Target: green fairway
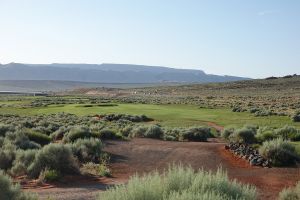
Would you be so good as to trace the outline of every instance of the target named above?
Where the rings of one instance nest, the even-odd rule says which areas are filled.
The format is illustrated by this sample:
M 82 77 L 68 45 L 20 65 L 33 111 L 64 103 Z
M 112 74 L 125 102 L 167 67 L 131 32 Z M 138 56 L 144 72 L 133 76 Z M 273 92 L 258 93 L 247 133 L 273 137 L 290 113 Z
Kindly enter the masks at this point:
M 48 114 L 62 112 L 73 113 L 81 116 L 86 115 L 116 113 L 133 114 L 139 115 L 144 114 L 154 119 L 158 122 L 166 126 L 181 127 L 197 125 L 204 125 L 208 122 L 213 122 L 219 125 L 226 126 L 241 126 L 245 124 L 266 125 L 276 127 L 280 127 L 287 124 L 297 126 L 295 127 L 300 127 L 300 123 L 294 123 L 288 118 L 290 117 L 281 116 L 256 117 L 249 113 L 243 113 L 233 112 L 229 109 L 212 109 L 202 108 L 192 105 L 160 105 L 138 104 L 118 104 L 118 106 L 102 106 L 84 107 L 85 104 L 69 104 L 65 105 L 53 105 L 45 107 L 31 108 L 0 108 L 1 114 L 9 113 L 12 114 L 29 115 L 42 114 Z

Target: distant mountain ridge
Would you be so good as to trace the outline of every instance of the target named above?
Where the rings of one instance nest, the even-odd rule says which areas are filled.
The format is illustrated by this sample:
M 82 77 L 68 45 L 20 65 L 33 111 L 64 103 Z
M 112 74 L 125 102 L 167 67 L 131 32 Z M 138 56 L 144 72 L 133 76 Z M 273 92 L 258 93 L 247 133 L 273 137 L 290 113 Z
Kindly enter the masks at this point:
M 206 74 L 203 70 L 185 69 L 179 69 L 166 67 L 156 66 L 137 65 L 125 64 L 64 64 L 57 63 L 49 64 L 34 64 L 10 63 L 8 64 L 0 65 L 0 80 L 43 80 L 66 81 L 94 82 L 97 83 L 160 83 L 167 82 L 190 83 L 224 82 L 232 81 L 245 80 L 249 78 L 231 76 L 225 76 Z

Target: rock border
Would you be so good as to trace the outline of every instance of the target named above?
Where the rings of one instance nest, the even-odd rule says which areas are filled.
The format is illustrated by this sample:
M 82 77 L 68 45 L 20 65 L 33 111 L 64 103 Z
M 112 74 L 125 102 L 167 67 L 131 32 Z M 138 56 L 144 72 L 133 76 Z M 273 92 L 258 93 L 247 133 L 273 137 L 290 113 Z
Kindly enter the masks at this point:
M 250 164 L 252 166 L 262 166 L 260 167 L 270 168 L 271 166 L 271 162 L 268 160 L 262 157 L 256 149 L 247 144 L 241 143 L 236 143 L 230 142 L 229 144 L 225 145 L 225 149 L 228 150 L 235 155 L 243 159 L 247 160 Z

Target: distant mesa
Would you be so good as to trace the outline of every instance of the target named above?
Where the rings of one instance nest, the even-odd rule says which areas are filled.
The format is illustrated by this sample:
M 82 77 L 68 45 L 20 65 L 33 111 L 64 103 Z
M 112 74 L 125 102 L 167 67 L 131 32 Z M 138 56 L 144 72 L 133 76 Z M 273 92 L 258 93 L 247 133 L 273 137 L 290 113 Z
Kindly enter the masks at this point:
M 44 80 L 67 81 L 92 82 L 97 83 L 172 83 L 197 83 L 220 82 L 236 81 L 249 79 L 250 78 L 231 76 L 224 76 L 208 74 L 201 70 L 187 69 L 177 69 L 168 67 L 154 66 L 123 64 L 62 64 L 58 63 L 48 64 L 34 64 L 10 63 L 8 64 L 0 65 L 0 80 Z

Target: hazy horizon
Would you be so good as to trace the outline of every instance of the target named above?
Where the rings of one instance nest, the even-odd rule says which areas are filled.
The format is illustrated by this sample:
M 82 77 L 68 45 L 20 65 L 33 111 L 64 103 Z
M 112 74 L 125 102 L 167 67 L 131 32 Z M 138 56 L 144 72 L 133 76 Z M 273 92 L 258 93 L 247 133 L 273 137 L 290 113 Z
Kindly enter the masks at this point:
M 13 62 L 35 64 L 68 63 L 76 64 L 80 63 L 93 64 L 111 63 L 162 66 L 183 69 L 198 69 L 210 74 L 227 75 L 257 78 L 262 78 L 270 76 L 281 76 L 300 73 L 299 59 L 300 51 L 300 22 L 300 1 L 253 1 L 249 2 L 231 1 L 198 1 L 194 0 L 186 1 L 173 0 L 159 1 L 123 1 L 119 0 L 105 1 L 73 1 L 69 0 L 63 1 L 56 0 L 48 1 L 29 0 L 25 1 L 9 0 L 0 0 L 0 18 L 6 20 L 0 20 L 0 63 L 4 64 Z

